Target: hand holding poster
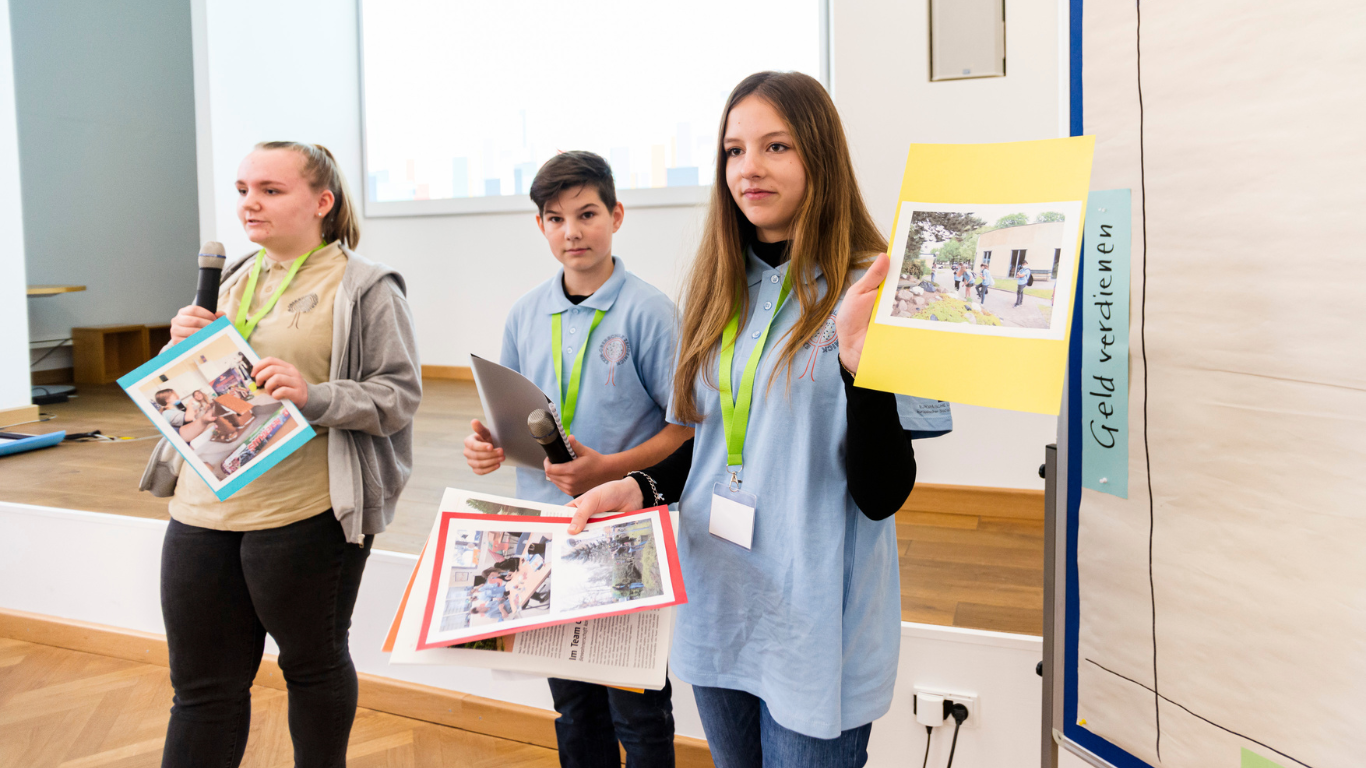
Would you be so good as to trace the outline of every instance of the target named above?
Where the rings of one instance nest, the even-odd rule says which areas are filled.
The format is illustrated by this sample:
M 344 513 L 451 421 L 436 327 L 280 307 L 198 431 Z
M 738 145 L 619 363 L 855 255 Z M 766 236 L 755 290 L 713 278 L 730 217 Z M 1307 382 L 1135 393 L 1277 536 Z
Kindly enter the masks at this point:
M 219 319 L 118 380 L 120 386 L 208 485 L 219 500 L 225 500 L 313 437 L 315 433 L 292 403 L 271 398 L 255 385 L 250 372 L 260 359 L 226 318 Z
M 1050 414 L 1059 412 L 1080 244 L 1094 138 L 1076 138 L 988 145 L 911 145 L 893 227 L 890 271 L 877 300 L 857 373 L 857 386 L 946 401 Z

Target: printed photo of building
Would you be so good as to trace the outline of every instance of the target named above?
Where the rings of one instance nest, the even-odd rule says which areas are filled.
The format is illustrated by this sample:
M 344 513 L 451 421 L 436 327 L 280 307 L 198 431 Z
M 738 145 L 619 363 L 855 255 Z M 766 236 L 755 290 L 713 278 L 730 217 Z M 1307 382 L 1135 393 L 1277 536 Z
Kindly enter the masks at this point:
M 1016 274 L 1021 263 L 1028 259 L 1035 283 L 1056 280 L 1062 249 L 1065 224 L 1062 220 L 1002 228 L 982 233 L 978 236 L 976 257 L 972 269 L 976 272 L 987 266 L 995 276 L 1011 277 Z

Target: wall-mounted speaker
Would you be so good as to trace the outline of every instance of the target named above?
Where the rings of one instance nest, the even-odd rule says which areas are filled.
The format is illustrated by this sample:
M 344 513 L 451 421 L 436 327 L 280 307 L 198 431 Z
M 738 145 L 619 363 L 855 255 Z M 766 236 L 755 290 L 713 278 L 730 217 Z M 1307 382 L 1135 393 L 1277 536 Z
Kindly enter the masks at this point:
M 930 79 L 934 81 L 1005 76 L 1005 29 L 1004 0 L 930 0 Z

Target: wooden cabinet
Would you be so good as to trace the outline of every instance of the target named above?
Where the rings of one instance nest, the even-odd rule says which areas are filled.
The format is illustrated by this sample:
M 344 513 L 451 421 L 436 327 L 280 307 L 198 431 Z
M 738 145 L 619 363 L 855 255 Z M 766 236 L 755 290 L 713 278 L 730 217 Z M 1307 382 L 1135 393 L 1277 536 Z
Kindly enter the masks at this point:
M 146 325 L 110 325 L 72 328 L 74 381 L 79 384 L 105 384 L 114 382 L 120 377 L 150 359 L 149 336 Z
M 146 326 L 148 331 L 150 356 L 155 357 L 170 342 L 171 338 L 170 323 L 160 323 Z

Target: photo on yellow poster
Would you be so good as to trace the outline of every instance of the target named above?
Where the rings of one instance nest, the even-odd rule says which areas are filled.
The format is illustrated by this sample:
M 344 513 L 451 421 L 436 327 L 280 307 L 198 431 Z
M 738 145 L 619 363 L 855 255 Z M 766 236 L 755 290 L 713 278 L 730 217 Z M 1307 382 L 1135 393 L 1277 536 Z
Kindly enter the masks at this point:
M 902 224 L 893 237 L 890 276 L 896 278 L 895 289 L 881 293 L 873 322 L 899 327 L 1014 338 L 1065 338 L 1065 308 L 1071 305 L 1080 203 L 1071 201 L 1025 204 L 952 204 L 903 201 L 898 219 Z
M 1065 372 L 1081 235 L 1094 141 L 1091 137 L 981 145 L 911 145 L 890 243 L 891 269 L 877 301 L 857 374 L 857 386 L 952 402 L 1049 414 L 1058 414 Z

